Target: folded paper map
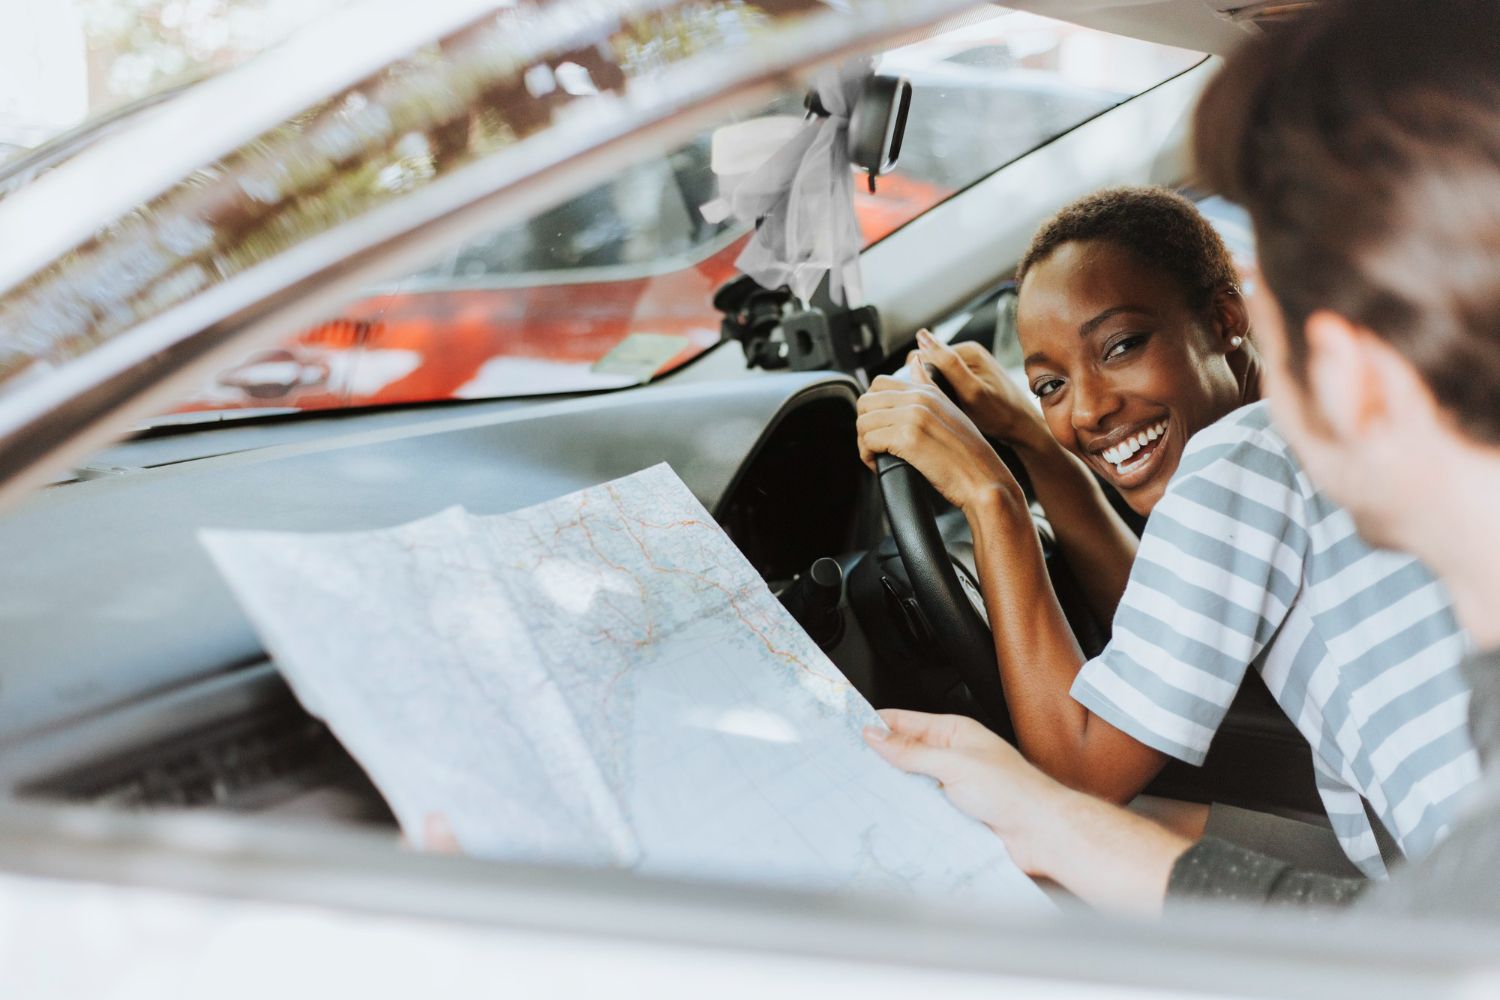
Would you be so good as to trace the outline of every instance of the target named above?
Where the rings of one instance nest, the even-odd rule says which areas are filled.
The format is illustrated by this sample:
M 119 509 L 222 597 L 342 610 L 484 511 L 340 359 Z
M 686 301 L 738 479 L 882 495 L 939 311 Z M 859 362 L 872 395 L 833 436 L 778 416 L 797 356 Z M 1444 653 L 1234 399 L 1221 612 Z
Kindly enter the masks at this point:
M 370 775 L 410 838 L 418 839 L 427 814 L 444 814 L 463 848 L 473 855 L 514 860 L 620 866 L 654 874 L 822 889 L 866 887 L 1028 907 L 1051 906 L 987 829 L 956 811 L 930 780 L 893 770 L 864 745 L 860 732 L 879 717 L 784 609 L 749 563 L 669 467 L 663 465 L 512 514 L 477 517 L 456 508 L 398 528 L 342 535 L 205 531 L 206 543 L 304 707 L 324 720 Z

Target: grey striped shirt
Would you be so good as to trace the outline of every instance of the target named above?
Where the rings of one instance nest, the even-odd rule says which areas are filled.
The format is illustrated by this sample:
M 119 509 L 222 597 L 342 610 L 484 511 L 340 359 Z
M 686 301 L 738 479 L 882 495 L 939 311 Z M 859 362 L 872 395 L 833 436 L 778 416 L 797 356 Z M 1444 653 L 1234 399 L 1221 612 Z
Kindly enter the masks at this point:
M 1162 500 L 1151 515 L 1105 651 L 1084 665 L 1071 692 L 1089 711 L 1142 742 L 1195 765 L 1202 760 L 1248 665 L 1259 669 L 1270 691 L 1312 746 L 1318 789 L 1345 852 L 1366 874 L 1386 874 L 1360 796 L 1366 798 L 1408 858 L 1422 856 L 1447 832 L 1463 794 L 1479 777 L 1478 761 L 1466 726 L 1469 689 L 1458 666 L 1467 648 L 1442 586 L 1412 558 L 1372 549 L 1359 539 L 1348 515 L 1315 490 L 1269 420 L 1264 402 L 1239 409 L 1193 437 Z

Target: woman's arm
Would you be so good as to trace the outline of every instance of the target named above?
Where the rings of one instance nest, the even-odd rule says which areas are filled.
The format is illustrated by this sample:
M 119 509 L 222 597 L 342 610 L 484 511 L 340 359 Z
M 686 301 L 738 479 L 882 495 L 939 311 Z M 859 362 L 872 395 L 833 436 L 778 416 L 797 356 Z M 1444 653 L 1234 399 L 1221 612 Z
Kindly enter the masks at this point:
M 1030 476 L 1037 499 L 1041 503 L 1056 534 L 1058 546 L 1096 620 L 1105 626 L 1111 621 L 1126 586 L 1137 547 L 1137 538 L 1109 503 L 1098 481 L 1079 459 L 1063 449 L 1048 432 L 1045 440 L 1026 445 L 1018 441 L 1012 444 Z
M 872 466 L 876 453 L 888 453 L 912 463 L 938 491 L 965 513 L 973 533 L 978 574 L 993 632 L 1001 678 L 1019 746 L 1028 759 L 1065 784 L 1117 802 L 1129 800 L 1160 770 L 1167 757 L 1095 716 L 1069 695 L 1084 659 L 1052 589 L 1031 515 L 1016 481 L 970 420 L 939 390 L 880 377 L 859 403 L 858 431 L 862 458 Z
M 1058 444 L 1039 413 L 988 350 L 972 342 L 949 348 L 923 330 L 918 332 L 917 360 L 933 366 L 951 384 L 956 401 L 984 435 L 1009 443 L 1023 463 L 1037 497 L 1056 532 L 1059 548 L 1081 589 L 1092 613 L 1101 624 L 1111 621 L 1127 582 L 1137 543 L 1135 536 L 1109 503 L 1099 483 L 1084 464 Z
M 1053 591 L 1035 528 L 1020 492 L 994 489 L 980 492 L 965 510 L 974 539 L 976 564 L 995 641 L 1007 703 L 1021 751 L 1048 774 L 1071 787 L 1119 803 L 1131 800 L 1165 765 L 1166 755 L 1144 744 L 1092 714 L 1069 693 L 1085 660 Z

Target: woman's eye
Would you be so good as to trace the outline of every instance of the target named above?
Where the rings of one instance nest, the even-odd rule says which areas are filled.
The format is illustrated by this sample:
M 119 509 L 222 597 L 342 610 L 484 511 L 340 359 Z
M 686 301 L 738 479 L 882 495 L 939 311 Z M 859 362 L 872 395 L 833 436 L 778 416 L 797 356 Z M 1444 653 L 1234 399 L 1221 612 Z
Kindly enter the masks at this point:
M 1109 346 L 1104 357 L 1109 360 L 1127 353 L 1144 343 L 1148 335 L 1144 334 L 1133 334 L 1121 338 Z
M 1045 379 L 1033 384 L 1032 389 L 1035 396 L 1040 399 L 1044 399 L 1058 390 L 1063 384 L 1061 379 L 1052 378 L 1050 379 Z

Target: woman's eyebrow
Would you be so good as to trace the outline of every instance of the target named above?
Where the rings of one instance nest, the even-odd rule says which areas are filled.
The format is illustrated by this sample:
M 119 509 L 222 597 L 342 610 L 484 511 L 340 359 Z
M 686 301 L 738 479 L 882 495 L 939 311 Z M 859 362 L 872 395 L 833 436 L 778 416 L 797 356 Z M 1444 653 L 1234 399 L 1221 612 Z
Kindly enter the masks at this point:
M 1132 305 L 1119 305 L 1105 310 L 1083 324 L 1079 328 L 1079 334 L 1081 338 L 1086 338 L 1095 332 L 1097 328 L 1113 316 L 1124 313 L 1137 313 L 1150 315 L 1151 311 L 1144 307 Z

